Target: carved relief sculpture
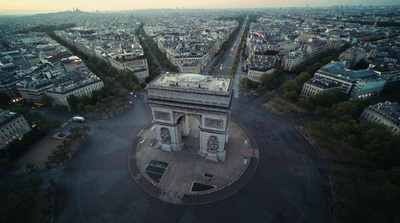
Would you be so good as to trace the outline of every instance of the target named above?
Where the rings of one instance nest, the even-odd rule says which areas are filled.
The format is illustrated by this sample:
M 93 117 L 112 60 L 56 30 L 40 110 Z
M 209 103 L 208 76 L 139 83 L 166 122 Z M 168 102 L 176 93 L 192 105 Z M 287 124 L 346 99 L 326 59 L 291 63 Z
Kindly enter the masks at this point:
M 157 111 L 154 111 L 155 120 L 156 119 L 168 121 L 170 121 L 170 113 Z
M 217 119 L 205 118 L 205 125 L 206 127 L 217 128 L 222 128 L 223 126 L 223 120 L 221 119 Z
M 163 144 L 164 143 L 171 143 L 171 137 L 169 129 L 167 128 L 162 127 L 160 133 L 161 139 Z
M 207 142 L 207 149 L 211 151 L 218 151 L 219 145 L 218 138 L 215 136 L 210 136 Z

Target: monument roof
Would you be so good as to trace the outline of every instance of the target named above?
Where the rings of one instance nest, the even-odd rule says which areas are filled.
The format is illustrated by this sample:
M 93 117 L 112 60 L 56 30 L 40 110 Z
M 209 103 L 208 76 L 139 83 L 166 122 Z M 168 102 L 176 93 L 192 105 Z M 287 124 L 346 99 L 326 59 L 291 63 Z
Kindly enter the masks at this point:
M 208 76 L 200 74 L 191 74 L 169 73 L 168 72 L 155 79 L 151 84 L 152 86 L 156 86 L 176 88 L 185 89 L 199 89 L 214 92 L 229 92 L 229 89 L 231 81 L 231 77 L 216 77 Z

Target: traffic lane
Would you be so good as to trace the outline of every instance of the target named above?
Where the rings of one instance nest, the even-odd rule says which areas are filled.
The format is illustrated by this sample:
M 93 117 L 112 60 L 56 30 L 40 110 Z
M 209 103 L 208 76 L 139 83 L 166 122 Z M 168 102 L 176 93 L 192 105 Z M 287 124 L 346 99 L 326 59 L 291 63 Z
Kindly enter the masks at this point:
M 260 159 L 258 169 L 252 180 L 259 178 L 258 182 L 267 181 L 258 188 L 268 194 L 259 193 L 258 197 L 266 196 L 264 200 L 270 200 L 274 203 L 285 219 L 294 219 L 298 217 L 305 222 L 326 222 L 330 221 L 331 216 L 330 212 L 331 200 L 330 186 L 328 181 L 329 163 L 319 158 L 309 144 L 300 133 L 295 130 L 295 123 L 288 117 L 284 117 L 278 116 L 263 108 L 245 100 L 234 98 L 231 117 L 241 121 L 251 132 L 253 136 L 257 141 L 260 151 Z M 282 213 L 283 207 L 288 208 L 295 208 L 296 211 L 291 211 L 286 215 Z M 257 206 L 269 209 L 268 205 L 264 203 L 257 203 Z M 289 207 L 285 207 L 288 200 L 291 205 Z M 272 193 L 271 197 L 268 193 Z M 258 201 L 254 199 L 250 201 Z
M 232 111 L 232 116 L 243 122 L 257 138 L 261 152 L 260 165 L 255 175 L 246 187 L 227 199 L 209 205 L 193 206 L 183 206 L 167 204 L 148 195 L 141 190 L 127 173 L 126 162 L 129 147 L 125 145 L 129 135 L 134 135 L 141 127 L 139 123 L 131 123 L 128 116 L 134 116 L 135 120 L 146 118 L 141 112 L 140 104 L 131 112 L 116 118 L 116 122 L 114 126 L 112 120 L 98 121 L 105 124 L 94 129 L 92 140 L 83 146 L 69 166 L 65 176 L 66 182 L 60 184 L 60 188 L 66 188 L 56 196 L 71 196 L 56 201 L 56 222 L 82 222 L 82 215 L 86 222 L 130 222 L 133 218 L 137 222 L 177 222 L 181 221 L 196 222 L 209 222 L 213 221 L 224 222 L 286 222 L 297 222 L 305 213 L 303 222 L 328 222 L 329 208 L 324 210 L 323 199 L 315 200 L 313 194 L 320 190 L 318 177 L 314 177 L 309 188 L 313 191 L 307 200 L 306 193 L 306 180 L 302 174 L 303 170 L 301 159 L 293 150 L 297 147 L 280 135 L 280 128 L 290 131 L 291 122 L 269 113 L 253 104 L 234 100 Z M 267 142 L 279 142 L 272 146 L 264 142 L 264 137 L 272 134 L 282 138 L 282 140 L 268 139 Z M 304 212 L 303 206 L 307 206 L 309 211 Z M 149 112 L 148 108 L 142 108 L 144 112 Z M 115 133 L 118 128 L 123 129 Z M 81 194 L 77 200 L 79 190 Z
M 230 47 L 231 51 L 226 51 L 222 59 L 222 69 L 218 69 L 223 71 L 215 71 L 214 74 L 218 76 L 230 76 L 231 74 L 231 70 L 233 66 L 234 62 L 234 57 L 236 57 L 236 54 L 239 48 L 239 44 L 238 44 L 241 40 L 242 36 L 244 32 L 244 27 L 245 27 L 242 23 L 242 27 L 240 33 L 236 38 L 236 40 L 232 43 Z M 228 56 L 230 55 L 231 52 L 232 54 L 232 56 Z M 246 24 L 246 23 L 247 22 L 243 23 Z
M 88 222 L 95 221 L 100 213 L 111 213 L 116 214 L 117 208 L 126 203 L 126 199 L 131 198 L 133 201 L 137 195 L 146 197 L 146 195 L 135 183 L 132 179 L 126 166 L 127 153 L 130 143 L 139 131 L 151 121 L 151 114 L 150 109 L 146 103 L 142 100 L 138 100 L 136 106 L 125 113 L 111 119 L 103 120 L 94 120 L 90 122 L 92 130 L 88 139 L 79 149 L 76 153 L 63 174 L 57 188 L 55 209 L 56 211 L 55 222 L 79 222 L 83 221 L 82 215 Z M 105 222 L 116 222 L 110 219 Z M 109 205 L 111 200 L 113 205 Z

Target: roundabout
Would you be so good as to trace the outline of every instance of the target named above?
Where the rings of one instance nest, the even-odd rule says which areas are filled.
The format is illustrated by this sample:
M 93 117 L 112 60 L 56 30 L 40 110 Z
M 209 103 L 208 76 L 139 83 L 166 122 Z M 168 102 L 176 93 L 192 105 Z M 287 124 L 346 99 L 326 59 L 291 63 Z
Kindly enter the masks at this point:
M 183 139 L 184 145 L 182 150 L 178 152 L 166 152 L 157 147 L 155 128 L 151 124 L 143 129 L 136 137 L 130 149 L 128 157 L 128 167 L 133 178 L 140 187 L 154 197 L 169 203 L 189 205 L 210 203 L 221 200 L 233 194 L 243 188 L 251 178 L 255 172 L 258 164 L 259 154 L 258 147 L 253 139 L 250 140 L 244 131 L 234 122 L 230 121 L 228 125 L 228 130 L 229 140 L 225 147 L 227 153 L 225 162 L 217 162 L 205 159 L 198 155 L 199 150 L 198 133 L 195 128 L 191 128 L 189 135 Z
M 138 165 L 132 165 L 137 156 L 133 149 L 133 145 L 149 146 L 152 140 L 148 138 L 141 143 L 143 130 L 153 128 L 151 107 L 142 98 L 135 98 L 133 107 L 112 119 L 102 120 L 88 118 L 86 123 L 92 130 L 89 137 L 77 151 L 71 161 L 60 174 L 57 184 L 54 212 L 54 222 L 202 222 L 273 222 L 277 223 L 294 222 L 329 222 L 331 218 L 331 196 L 328 177 L 329 163 L 319 159 L 306 140 L 295 129 L 295 119 L 278 116 L 250 101 L 241 99 L 234 100 L 230 120 L 237 124 L 249 139 L 249 146 L 253 147 L 257 145 L 259 152 L 259 158 L 253 175 L 249 171 L 256 162 L 250 161 L 244 173 L 233 183 L 215 192 L 199 194 L 192 193 L 179 205 L 167 201 L 169 197 L 159 197 L 161 189 L 154 184 L 139 169 Z M 187 152 L 184 146 L 180 151 L 169 152 L 158 150 L 155 145 L 152 150 L 174 155 L 181 153 L 188 153 L 211 164 L 216 163 L 199 156 L 195 150 Z M 172 170 L 172 162 L 159 160 L 168 164 L 166 172 Z M 231 157 L 228 145 L 225 164 Z M 147 160 L 146 167 L 152 160 Z M 245 145 L 242 140 L 239 145 Z M 131 164 L 128 169 L 128 159 Z M 182 137 L 184 145 L 186 139 Z M 250 179 L 244 176 L 251 175 Z

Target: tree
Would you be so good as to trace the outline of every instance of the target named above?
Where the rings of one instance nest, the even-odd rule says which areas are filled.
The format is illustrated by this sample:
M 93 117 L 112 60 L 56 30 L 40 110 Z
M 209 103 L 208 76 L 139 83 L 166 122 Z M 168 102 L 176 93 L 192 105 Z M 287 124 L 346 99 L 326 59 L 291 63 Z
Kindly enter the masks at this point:
M 40 99 L 40 101 L 43 105 L 44 103 L 44 106 L 48 107 L 52 107 L 52 103 L 54 100 L 53 98 L 47 95 L 43 95 Z
M 46 161 L 46 165 L 51 163 L 55 163 L 58 164 L 63 163 L 63 164 L 67 162 L 69 158 L 69 155 L 71 151 L 70 144 L 68 141 L 69 140 L 64 140 L 62 144 L 57 146 L 57 148 L 51 152 L 52 153 L 48 156 L 48 160 Z
M 61 127 L 61 122 L 58 120 L 48 120 L 50 121 L 45 121 L 45 122 L 41 124 L 40 128 L 45 132 L 49 132 L 53 131 L 53 130 Z
M 75 111 L 76 109 L 77 111 L 77 104 L 79 103 L 79 99 L 78 97 L 74 95 L 70 95 L 67 100 L 69 105 L 71 109 Z
M 269 85 L 274 79 L 274 78 L 271 74 L 265 73 L 260 76 L 260 82 L 263 83 L 261 84 L 266 86 Z
M 154 78 L 150 76 L 145 78 L 145 83 L 150 83 Z
M 295 79 L 295 81 L 296 81 L 298 85 L 302 85 L 303 84 L 313 76 L 307 72 L 303 72 L 299 74 Z
M 299 90 L 299 88 L 296 81 L 294 80 L 290 80 L 288 81 L 284 84 L 282 85 L 280 89 L 284 92 L 291 92 L 289 91 L 298 92 Z
M 299 95 L 297 91 L 291 90 L 292 91 L 288 91 L 284 93 L 284 96 L 286 99 L 297 100 L 297 99 Z
M 121 89 L 118 94 L 119 97 L 124 98 L 128 96 L 129 95 L 129 91 L 125 89 Z
M 79 103 L 76 105 L 77 109 L 77 110 L 82 111 L 86 110 L 85 109 L 85 104 L 83 103 Z
M 355 70 L 366 69 L 370 66 L 369 65 L 365 59 L 361 59 L 355 66 Z
M 44 116 L 40 113 L 36 111 L 32 112 L 29 112 L 24 115 L 24 118 L 30 123 L 36 123 L 40 124 L 45 121 L 45 120 Z
M 93 64 L 96 64 L 98 59 L 96 58 L 98 57 L 93 56 L 89 56 L 88 61 Z
M 5 109 L 10 103 L 10 98 L 7 94 L 1 93 L 0 94 L 0 108 L 1 108 Z
M 135 92 L 139 92 L 143 90 L 141 86 L 142 85 L 136 84 L 133 89 Z
M 299 106 L 305 109 L 306 109 L 310 110 L 314 108 L 314 106 L 310 101 L 309 99 L 305 98 L 300 98 L 297 103 Z
M 93 110 L 93 106 L 91 105 L 85 105 L 84 108 L 85 111 L 88 112 L 92 112 Z
M 87 133 L 92 130 L 91 129 L 90 127 L 85 125 L 85 126 L 82 127 L 82 131 L 83 131 L 85 136 L 87 136 Z
M 114 88 L 114 80 L 110 77 L 106 77 L 104 81 L 106 88 L 110 89 Z
M 0 161 L 0 176 L 1 176 L 14 168 L 14 163 L 8 158 L 1 158 Z
M 108 69 L 108 73 L 112 76 L 114 77 L 115 76 L 118 74 L 118 70 L 114 67 L 110 66 Z
M 246 77 L 245 77 L 240 80 L 240 84 L 244 87 L 248 89 L 252 89 L 253 90 L 257 89 L 257 88 L 259 84 L 257 82 L 253 81 Z
M 99 59 L 96 64 L 98 67 L 104 71 L 104 70 L 107 66 L 107 62 L 103 59 Z

